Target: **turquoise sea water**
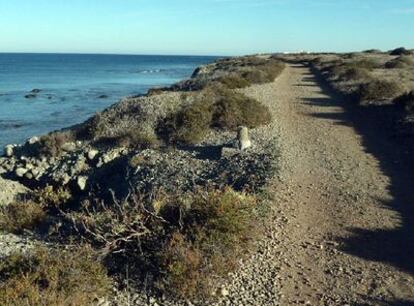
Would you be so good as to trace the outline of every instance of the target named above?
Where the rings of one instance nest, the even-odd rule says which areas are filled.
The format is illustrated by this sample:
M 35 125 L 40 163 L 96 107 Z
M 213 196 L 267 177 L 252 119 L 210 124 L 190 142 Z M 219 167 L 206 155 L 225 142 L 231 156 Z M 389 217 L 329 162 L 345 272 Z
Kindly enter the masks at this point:
M 40 135 L 58 129 L 82 122 L 93 114 L 116 102 L 121 98 L 126 96 L 142 94 L 152 87 L 169 85 L 178 81 L 189 77 L 197 66 L 215 61 L 216 57 L 178 56 L 145 56 L 123 55 L 90 55 L 68 54 L 0 54 L 0 147 L 10 143 L 21 143 L 31 136 Z M 32 89 L 39 89 L 41 92 L 31 94 Z

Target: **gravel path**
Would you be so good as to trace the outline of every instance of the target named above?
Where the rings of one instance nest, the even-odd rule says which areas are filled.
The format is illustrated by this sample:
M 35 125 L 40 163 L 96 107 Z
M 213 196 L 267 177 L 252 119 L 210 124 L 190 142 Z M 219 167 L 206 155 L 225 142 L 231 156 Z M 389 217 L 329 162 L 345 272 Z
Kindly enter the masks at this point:
M 412 176 L 405 178 L 407 170 L 396 161 L 387 162 L 396 151 L 388 141 L 362 113 L 353 115 L 342 107 L 342 101 L 322 88 L 307 67 L 291 65 L 273 86 L 271 94 L 263 92 L 262 101 L 274 100 L 274 108 L 281 149 L 281 164 L 280 183 L 276 182 L 272 188 L 275 197 L 274 204 L 279 213 L 275 214 L 270 236 L 275 237 L 267 243 L 266 258 L 261 264 L 263 270 L 275 270 L 281 287 L 280 305 L 414 305 L 413 252 L 413 229 L 408 205 L 412 199 Z

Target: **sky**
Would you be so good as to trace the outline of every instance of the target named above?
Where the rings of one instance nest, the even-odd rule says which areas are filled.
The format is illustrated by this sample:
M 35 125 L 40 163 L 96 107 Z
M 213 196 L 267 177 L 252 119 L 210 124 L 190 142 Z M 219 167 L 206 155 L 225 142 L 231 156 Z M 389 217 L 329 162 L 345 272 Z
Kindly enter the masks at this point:
M 387 50 L 401 46 L 414 49 L 414 0 L 35 0 L 0 0 L 0 52 L 37 52 L 84 53 L 151 54 L 212 55 L 237 55 L 270 52 L 315 51 L 335 51 L 339 52 L 363 50 L 373 48 Z

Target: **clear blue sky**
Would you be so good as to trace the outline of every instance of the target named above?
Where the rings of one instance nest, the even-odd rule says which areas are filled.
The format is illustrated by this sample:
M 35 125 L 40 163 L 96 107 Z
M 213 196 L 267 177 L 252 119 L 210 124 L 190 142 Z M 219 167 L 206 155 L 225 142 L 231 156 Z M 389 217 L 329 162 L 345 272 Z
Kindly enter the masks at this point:
M 308 50 L 313 51 L 350 51 L 372 48 L 389 49 L 400 46 L 414 48 L 414 0 L 0 0 L 0 52 L 52 52 L 162 54 L 209 54 L 226 55 L 247 54 L 259 52 Z

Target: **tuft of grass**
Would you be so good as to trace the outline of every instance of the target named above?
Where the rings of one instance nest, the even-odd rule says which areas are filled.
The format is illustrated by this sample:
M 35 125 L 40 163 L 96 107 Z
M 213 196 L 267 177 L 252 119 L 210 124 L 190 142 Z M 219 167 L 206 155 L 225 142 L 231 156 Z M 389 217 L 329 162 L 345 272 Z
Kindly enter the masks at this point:
M 20 201 L 12 203 L 6 206 L 2 206 L 0 209 L 0 229 L 4 231 L 16 234 L 22 234 L 26 230 L 30 231 L 35 229 L 45 222 L 47 215 L 44 206 L 41 205 L 31 200 L 25 201 Z
M 14 305 L 18 306 L 31 305 L 49 305 L 53 306 L 68 305 L 93 305 L 97 299 L 108 296 L 111 288 L 111 281 L 108 277 L 105 270 L 89 247 L 66 250 L 62 249 L 49 250 L 43 247 L 38 247 L 28 253 L 17 253 L 4 258 L 0 263 L 0 305 Z
M 393 81 L 379 80 L 376 79 L 364 84 L 360 85 L 359 89 L 357 93 L 360 104 L 366 104 L 364 103 L 370 104 L 374 102 L 382 101 L 390 99 L 394 99 L 401 91 L 401 87 L 398 83 Z

